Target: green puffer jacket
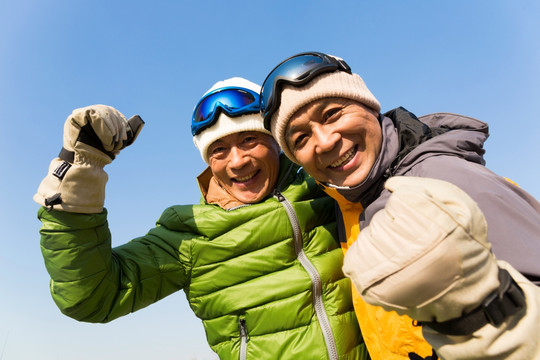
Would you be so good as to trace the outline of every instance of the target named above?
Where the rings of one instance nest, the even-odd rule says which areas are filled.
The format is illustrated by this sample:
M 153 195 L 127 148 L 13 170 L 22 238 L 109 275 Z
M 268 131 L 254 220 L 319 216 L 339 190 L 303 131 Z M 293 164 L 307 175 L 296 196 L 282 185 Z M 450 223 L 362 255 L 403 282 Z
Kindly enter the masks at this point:
M 46 267 L 51 277 L 51 294 L 63 313 L 80 321 L 107 322 L 149 305 L 183 288 L 193 312 L 203 321 L 209 345 L 223 359 L 369 359 L 352 307 L 350 282 L 341 271 L 343 254 L 335 238 L 336 229 L 332 199 L 326 196 L 310 178 L 282 156 L 278 190 L 263 202 L 226 211 L 218 206 L 209 204 L 174 206 L 165 210 L 154 228 L 144 235 L 112 250 L 106 210 L 100 214 L 80 214 L 40 209 L 38 216 L 42 222 L 41 245 Z

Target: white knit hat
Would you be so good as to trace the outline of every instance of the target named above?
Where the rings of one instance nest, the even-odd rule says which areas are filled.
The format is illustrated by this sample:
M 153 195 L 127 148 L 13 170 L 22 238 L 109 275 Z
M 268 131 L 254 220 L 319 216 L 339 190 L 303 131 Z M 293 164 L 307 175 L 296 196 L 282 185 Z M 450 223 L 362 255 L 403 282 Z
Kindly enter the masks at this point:
M 210 145 L 217 140 L 231 134 L 246 131 L 257 131 L 272 135 L 269 131 L 264 128 L 263 120 L 260 113 L 247 114 L 236 117 L 229 117 L 224 112 L 220 112 L 218 119 L 212 126 L 205 129 L 193 137 L 194 144 L 199 150 L 204 161 L 208 164 L 209 160 L 207 152 Z M 205 95 L 214 90 L 225 87 L 242 87 L 260 94 L 260 86 L 243 78 L 235 77 L 226 80 L 217 82 L 205 94 Z
M 381 108 L 379 102 L 369 90 L 360 76 L 356 74 L 351 74 L 341 71 L 336 71 L 331 73 L 326 73 L 318 76 L 301 87 L 297 87 L 287 84 L 282 87 L 280 104 L 278 108 L 271 118 L 271 130 L 274 137 L 287 157 L 296 163 L 297 161 L 287 145 L 285 137 L 285 129 L 291 117 L 301 108 L 309 103 L 322 98 L 334 97 L 351 99 L 359 102 L 378 112 Z

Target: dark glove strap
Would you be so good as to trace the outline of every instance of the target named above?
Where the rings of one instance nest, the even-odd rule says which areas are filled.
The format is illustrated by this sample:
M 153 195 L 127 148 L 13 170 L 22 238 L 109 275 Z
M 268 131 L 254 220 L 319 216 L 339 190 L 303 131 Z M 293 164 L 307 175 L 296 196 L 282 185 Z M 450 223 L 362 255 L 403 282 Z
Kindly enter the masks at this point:
M 506 270 L 499 268 L 499 275 L 500 285 L 498 289 L 485 298 L 481 305 L 469 313 L 464 315 L 459 318 L 450 320 L 445 322 L 422 322 L 422 325 L 426 325 L 440 333 L 451 335 L 466 335 L 471 334 L 485 325 L 489 323 L 497 327 L 508 317 L 515 314 L 526 307 L 524 293 Z
M 68 151 L 63 146 L 58 156 L 61 159 L 71 164 L 73 164 L 74 160 L 74 152 L 72 151 Z

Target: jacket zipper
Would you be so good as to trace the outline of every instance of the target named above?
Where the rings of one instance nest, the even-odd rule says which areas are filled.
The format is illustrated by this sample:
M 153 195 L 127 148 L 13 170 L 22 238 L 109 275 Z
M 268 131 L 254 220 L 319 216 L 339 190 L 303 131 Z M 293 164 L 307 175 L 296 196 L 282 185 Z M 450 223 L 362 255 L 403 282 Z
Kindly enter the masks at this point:
M 246 323 L 245 319 L 241 318 L 239 320 L 239 326 L 240 344 L 239 359 L 242 360 L 246 360 L 247 356 L 247 332 Z
M 335 341 L 328 317 L 324 307 L 322 296 L 322 284 L 320 276 L 312 263 L 307 257 L 303 249 L 301 232 L 297 216 L 291 203 L 283 195 L 280 191 L 276 189 L 273 195 L 282 205 L 285 208 L 293 229 L 293 236 L 296 254 L 300 263 L 308 273 L 312 281 L 313 297 L 315 311 L 323 333 L 329 357 L 330 360 L 338 359 L 337 347 L 336 346 Z

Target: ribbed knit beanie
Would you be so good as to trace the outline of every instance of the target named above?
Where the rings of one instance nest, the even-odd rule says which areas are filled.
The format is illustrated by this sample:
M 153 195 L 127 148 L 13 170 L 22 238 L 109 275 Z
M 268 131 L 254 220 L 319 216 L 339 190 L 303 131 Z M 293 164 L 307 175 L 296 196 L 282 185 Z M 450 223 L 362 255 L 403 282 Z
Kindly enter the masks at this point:
M 264 128 L 263 120 L 260 113 L 247 114 L 236 117 L 229 117 L 224 112 L 220 112 L 218 119 L 214 125 L 203 130 L 198 134 L 193 137 L 194 144 L 198 149 L 204 161 L 208 164 L 209 160 L 207 152 L 210 145 L 217 140 L 231 134 L 246 131 L 257 131 L 272 135 L 269 131 Z M 203 96 L 217 89 L 227 87 L 239 87 L 248 89 L 258 93 L 260 92 L 260 86 L 243 78 L 235 77 L 226 80 L 220 81 L 213 85 Z
M 355 100 L 378 112 L 381 108 L 379 102 L 369 90 L 360 76 L 356 74 L 351 74 L 341 71 L 337 71 L 330 73 L 325 73 L 316 77 L 301 87 L 297 87 L 287 84 L 282 87 L 280 105 L 276 112 L 272 115 L 271 122 L 271 132 L 287 157 L 296 163 L 297 161 L 288 146 L 285 137 L 285 129 L 291 117 L 301 108 L 309 103 L 322 98 L 335 97 Z

